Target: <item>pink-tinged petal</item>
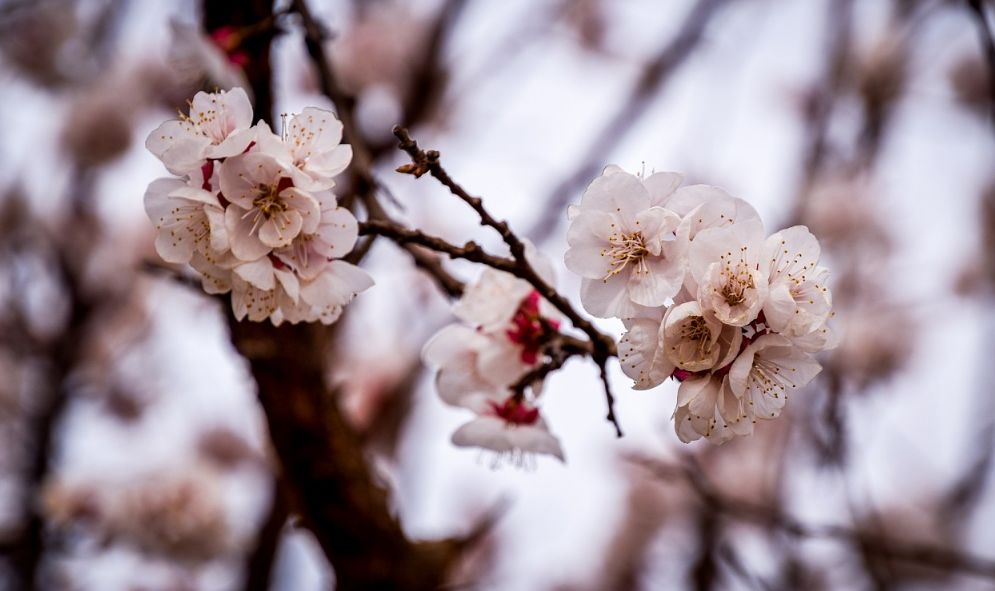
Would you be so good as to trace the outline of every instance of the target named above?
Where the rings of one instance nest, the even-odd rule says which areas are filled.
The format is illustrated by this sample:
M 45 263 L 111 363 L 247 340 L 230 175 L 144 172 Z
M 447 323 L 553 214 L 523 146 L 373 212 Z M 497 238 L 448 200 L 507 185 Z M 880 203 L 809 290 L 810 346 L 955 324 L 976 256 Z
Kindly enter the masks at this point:
M 264 121 L 259 121 L 254 127 L 254 132 L 256 144 L 253 150 L 269 156 L 280 162 L 285 168 L 293 168 L 293 155 L 287 145 L 283 142 L 281 137 L 273 132 L 268 124 Z
M 234 129 L 246 128 L 252 125 L 253 113 L 251 102 L 245 90 L 240 87 L 235 87 L 228 91 L 224 95 L 224 102 L 231 126 Z
M 478 352 L 477 365 L 480 374 L 491 384 L 498 386 L 510 385 L 516 381 L 531 367 L 522 361 L 521 348 L 516 346 L 502 335 L 494 335 L 486 345 L 481 347 Z
M 287 132 L 287 141 L 294 151 L 296 160 L 305 160 L 314 155 L 322 154 L 335 148 L 341 142 L 343 126 L 333 112 L 313 107 L 308 107 L 290 119 Z
M 262 257 L 258 260 L 237 265 L 233 268 L 234 273 L 247 282 L 257 288 L 263 290 L 272 290 L 276 287 L 273 264 L 268 257 Z
M 470 324 L 481 326 L 487 331 L 505 328 L 517 311 L 522 301 L 534 290 L 528 283 L 507 273 L 487 268 L 483 271 L 480 278 L 467 286 L 462 297 L 453 307 L 453 314 Z
M 596 245 L 590 244 L 569 247 L 564 256 L 564 263 L 568 270 L 584 278 L 601 280 L 607 276 L 611 270 L 611 260 L 607 253 L 606 244 Z
M 795 226 L 779 231 L 767 238 L 764 245 L 764 255 L 770 266 L 770 277 L 772 282 L 782 277 L 789 277 L 801 280 L 806 280 L 814 275 L 821 252 L 818 241 L 805 226 Z
M 324 256 L 328 258 L 342 258 L 352 250 L 358 237 L 358 222 L 349 210 L 339 207 L 322 212 L 322 220 L 317 232 L 320 242 L 325 245 L 317 250 Z
M 279 197 L 289 209 L 297 211 L 301 217 L 302 221 L 302 225 L 299 231 L 308 234 L 312 234 L 317 231 L 322 217 L 321 209 L 318 201 L 313 195 L 296 188 L 288 188 L 280 192 Z
M 331 262 L 318 278 L 301 287 L 301 296 L 304 301 L 320 309 L 340 307 L 348 303 L 359 293 L 366 290 L 373 285 L 373 280 L 367 273 L 358 267 L 342 261 L 337 260 Z
M 200 273 L 202 286 L 206 293 L 214 295 L 228 293 L 231 289 L 231 270 L 218 265 L 209 260 L 201 253 L 195 252 L 190 262 L 191 266 Z
M 651 204 L 655 206 L 662 206 L 671 195 L 680 186 L 684 179 L 683 174 L 672 172 L 659 172 L 651 175 L 642 181 L 650 196 Z
M 572 246 L 589 245 L 604 245 L 608 243 L 609 239 L 617 230 L 619 221 L 614 214 L 598 210 L 581 210 L 579 214 L 573 218 L 567 232 L 567 243 Z
M 220 189 L 227 200 L 246 209 L 253 207 L 253 203 L 261 195 L 259 187 L 267 188 L 276 186 L 279 180 L 284 174 L 285 170 L 276 159 L 266 154 L 252 152 L 228 158 L 221 164 L 219 174 Z
M 340 174 L 347 168 L 353 157 L 353 151 L 351 145 L 340 145 L 327 152 L 316 154 L 309 158 L 305 167 L 305 171 L 317 176 L 319 179 L 329 179 Z
M 232 253 L 239 259 L 245 261 L 253 261 L 269 253 L 272 249 L 260 241 L 256 231 L 256 216 L 261 215 L 256 211 L 247 211 L 237 206 L 231 205 L 225 211 L 225 223 L 230 243 Z
M 627 288 L 628 278 L 623 274 L 616 274 L 606 280 L 602 279 L 582 279 L 580 298 L 583 306 L 592 315 L 603 318 L 617 317 L 622 318 L 629 318 L 638 316 L 640 312 L 639 308 L 630 300 Z
M 210 158 L 217 159 L 226 158 L 242 154 L 255 140 L 256 132 L 256 128 L 246 128 L 238 131 L 230 135 L 218 145 L 209 147 L 205 151 L 205 155 Z
M 592 209 L 613 213 L 619 216 L 624 224 L 632 224 L 639 213 L 650 207 L 650 201 L 649 194 L 638 177 L 624 172 L 620 172 L 595 179 L 588 187 L 581 200 L 581 209 L 585 210 Z
M 172 192 L 185 186 L 181 180 L 172 178 L 158 178 L 150 183 L 144 195 L 143 201 L 146 214 L 150 220 L 157 228 L 165 222 L 171 211 L 175 206 L 171 196 Z
M 763 237 L 756 226 L 735 224 L 729 226 L 710 228 L 701 231 L 691 244 L 689 251 L 689 270 L 697 283 L 701 283 L 711 264 L 717 263 L 725 257 L 745 258 L 753 267 L 755 263 L 760 263 L 762 268 L 766 271 L 767 265 L 762 261 Z M 745 246 L 747 251 L 740 250 Z
M 771 286 L 763 306 L 763 311 L 767 325 L 775 332 L 783 332 L 795 316 L 797 305 L 786 282 L 780 282 Z
M 279 284 L 283 289 L 284 293 L 296 304 L 299 299 L 299 293 L 300 287 L 298 278 L 293 272 L 283 269 L 274 269 L 274 274 Z
M 421 355 L 422 360 L 427 364 L 434 367 L 440 367 L 448 364 L 452 360 L 470 350 L 470 345 L 476 341 L 479 337 L 478 333 L 472 329 L 462 324 L 451 324 L 441 329 L 427 341 L 422 350 Z
M 681 218 L 673 212 L 660 207 L 652 207 L 636 215 L 634 226 L 626 230 L 640 232 L 646 241 L 651 254 L 659 254 L 662 242 L 675 240 L 675 232 L 681 222 Z
M 674 420 L 675 432 L 679 439 L 684 443 L 690 443 L 701 438 L 701 434 L 694 427 L 689 411 L 686 406 L 678 406 L 675 411 L 673 418 Z
M 513 448 L 505 433 L 507 427 L 504 421 L 496 417 L 484 416 L 473 420 L 460 427 L 452 436 L 452 443 L 460 447 L 480 447 L 502 453 L 511 451 Z
M 290 210 L 274 213 L 272 217 L 262 222 L 259 227 L 258 234 L 260 242 L 271 248 L 279 248 L 289 245 L 301 232 L 303 222 L 301 214 L 296 210 Z
M 220 203 L 216 195 L 208 191 L 198 188 L 185 185 L 178 187 L 170 192 L 170 197 L 178 198 L 206 205 L 220 208 Z
M 664 356 L 660 343 L 660 320 L 641 318 L 627 321 L 628 330 L 621 338 L 618 345 L 619 360 L 623 372 L 635 382 L 634 389 L 643 390 L 655 387 L 668 378 L 674 370 L 674 365 Z
M 661 257 L 647 257 L 643 262 L 645 266 L 645 271 L 639 273 L 638 268 L 633 270 L 629 276 L 626 288 L 631 301 L 642 306 L 651 307 L 661 306 L 678 294 L 682 286 L 685 270 L 679 262 L 673 262 Z
M 695 394 L 687 400 L 687 406 L 693 418 L 702 418 L 714 420 L 717 409 L 718 397 L 721 384 L 721 379 L 713 376 L 706 376 L 686 381 L 682 383 L 682 387 L 690 381 L 693 385 L 688 385 L 689 389 L 694 389 Z M 709 436 L 708 430 L 703 435 Z
M 565 463 L 565 457 L 559 440 L 547 430 L 544 424 L 526 426 L 519 426 L 508 429 L 507 436 L 512 447 L 527 452 L 552 456 Z
M 225 211 L 219 207 L 205 207 L 205 214 L 207 218 L 210 230 L 210 237 L 209 246 L 211 250 L 220 253 L 230 250 L 230 244 L 225 223 Z
M 173 174 L 182 175 L 195 171 L 203 164 L 205 151 L 210 144 L 210 140 L 196 133 L 190 124 L 176 120 L 170 120 L 161 125 L 149 135 L 146 141 L 146 148 L 160 159 L 163 163 Z
M 832 350 L 839 346 L 841 339 L 841 334 L 830 327 L 827 322 L 806 334 L 794 336 L 789 334 L 788 337 L 794 345 L 800 349 L 809 353 L 815 353 L 826 350 Z
M 687 406 L 693 401 L 702 396 L 708 396 L 709 388 L 711 384 L 712 376 L 703 376 L 697 378 L 684 380 L 681 384 L 678 391 L 677 406 L 680 407 Z

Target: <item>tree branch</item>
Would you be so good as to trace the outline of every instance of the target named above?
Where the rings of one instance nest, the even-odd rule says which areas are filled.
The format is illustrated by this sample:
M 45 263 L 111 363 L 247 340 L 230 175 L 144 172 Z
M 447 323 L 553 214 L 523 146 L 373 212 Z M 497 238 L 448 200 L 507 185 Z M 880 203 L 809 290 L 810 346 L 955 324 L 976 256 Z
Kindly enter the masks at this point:
M 574 327 L 585 333 L 592 345 L 591 358 L 598 365 L 605 392 L 607 407 L 606 419 L 614 426 L 617 436 L 622 437 L 622 432 L 614 411 L 614 400 L 609 383 L 606 365 L 610 357 L 617 356 L 614 340 L 609 336 L 597 330 L 592 323 L 579 314 L 567 300 L 545 281 L 527 259 L 525 244 L 510 228 L 506 221 L 499 221 L 490 214 L 483 205 L 482 199 L 471 195 L 450 176 L 440 163 L 440 153 L 435 150 L 423 151 L 405 129 L 398 126 L 393 131 L 399 142 L 399 147 L 411 157 L 412 163 L 401 167 L 398 171 L 419 177 L 428 173 L 448 189 L 454 195 L 469 205 L 479 216 L 481 225 L 495 230 L 509 247 L 514 261 L 512 266 L 507 266 L 507 259 L 495 259 L 496 267 L 526 281 L 545 299 L 566 317 Z M 451 256 L 468 254 L 480 260 L 474 261 L 486 264 L 486 259 L 473 242 L 469 242 L 466 247 L 471 247 L 471 252 L 445 252 Z
M 908 542 L 839 525 L 809 525 L 804 523 L 776 507 L 771 507 L 722 495 L 712 484 L 694 461 L 687 457 L 683 466 L 641 457 L 632 457 L 632 461 L 664 480 L 680 480 L 686 482 L 708 509 L 736 520 L 759 523 L 767 527 L 777 529 L 797 538 L 834 539 L 851 545 L 864 552 L 890 559 L 913 563 L 945 571 L 953 571 L 995 579 L 995 560 L 975 556 L 931 544 Z

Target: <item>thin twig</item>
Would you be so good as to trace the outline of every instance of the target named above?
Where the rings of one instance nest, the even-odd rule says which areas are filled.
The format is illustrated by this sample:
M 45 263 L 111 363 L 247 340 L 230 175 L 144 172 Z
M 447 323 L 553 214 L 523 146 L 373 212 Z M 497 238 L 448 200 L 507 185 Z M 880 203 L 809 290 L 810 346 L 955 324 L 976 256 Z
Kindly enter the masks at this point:
M 614 339 L 599 331 L 593 324 L 578 313 L 569 301 L 558 292 L 541 276 L 527 259 L 525 244 L 510 228 L 506 221 L 498 221 L 484 207 L 482 199 L 471 195 L 451 177 L 441 165 L 439 152 L 435 150 L 423 151 L 404 128 L 397 126 L 393 131 L 399 142 L 399 147 L 411 157 L 411 165 L 402 166 L 398 171 L 419 177 L 428 173 L 448 189 L 454 195 L 469 205 L 479 216 L 481 225 L 494 229 L 509 247 L 514 260 L 512 265 L 507 265 L 508 259 L 497 259 L 495 268 L 508 272 L 526 281 L 545 299 L 565 316 L 575 328 L 585 333 L 592 345 L 591 358 L 599 366 L 601 379 L 604 385 L 607 407 L 606 419 L 614 426 L 617 436 L 622 437 L 622 432 L 614 411 L 614 398 L 611 392 L 606 365 L 610 358 L 617 355 Z M 468 254 L 486 265 L 487 258 L 475 243 L 469 242 L 466 247 L 471 247 L 471 252 L 460 251 L 442 251 L 451 256 L 457 254 L 464 258 Z M 413 230 L 407 236 L 413 240 L 423 238 Z

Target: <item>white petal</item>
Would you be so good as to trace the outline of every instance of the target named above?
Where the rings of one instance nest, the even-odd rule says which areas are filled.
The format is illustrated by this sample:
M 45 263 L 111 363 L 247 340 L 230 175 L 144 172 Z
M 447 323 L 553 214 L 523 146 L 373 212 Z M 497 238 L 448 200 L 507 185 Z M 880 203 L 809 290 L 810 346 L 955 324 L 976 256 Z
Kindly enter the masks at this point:
M 634 222 L 637 215 L 642 211 L 650 207 L 650 201 L 649 194 L 638 177 L 624 172 L 619 172 L 597 178 L 589 185 L 582 198 L 581 203 L 581 209 L 593 209 L 616 214 L 627 224 Z
M 255 225 L 254 216 L 259 212 L 249 212 L 235 205 L 230 205 L 225 211 L 225 223 L 232 252 L 235 256 L 244 261 L 252 261 L 269 253 L 272 249 L 261 242 L 257 234 L 253 230 Z
M 233 270 L 236 274 L 250 284 L 262 290 L 273 290 L 275 286 L 274 266 L 268 257 L 262 257 L 258 260 L 237 265 Z
M 289 245 L 301 232 L 303 221 L 302 216 L 299 211 L 291 209 L 276 213 L 270 218 L 261 223 L 258 230 L 258 239 L 265 245 L 271 248 L 279 248 Z
M 652 205 L 657 206 L 661 206 L 681 184 L 685 178 L 682 174 L 673 172 L 659 172 L 651 175 L 643 180 L 643 184 L 647 189 L 649 193 Z

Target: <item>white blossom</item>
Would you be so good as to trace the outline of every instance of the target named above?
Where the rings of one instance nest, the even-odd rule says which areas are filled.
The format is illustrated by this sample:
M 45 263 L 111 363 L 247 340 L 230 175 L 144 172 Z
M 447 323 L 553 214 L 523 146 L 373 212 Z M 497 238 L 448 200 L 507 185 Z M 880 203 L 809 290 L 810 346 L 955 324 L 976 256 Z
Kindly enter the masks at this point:
M 295 271 L 302 279 L 309 280 L 313 279 L 321 273 L 332 259 L 342 257 L 353 249 L 358 236 L 358 222 L 350 211 L 337 205 L 334 195 L 326 191 L 316 194 L 320 210 L 320 221 L 314 233 L 303 232 L 287 246 L 274 251 L 275 256 Z
M 807 353 L 796 347 L 785 337 L 774 334 L 768 334 L 759 337 L 745 348 L 733 364 L 728 375 L 730 390 L 748 405 L 750 414 L 763 419 L 778 417 L 787 399 L 789 392 L 810 382 L 821 370 L 821 366 Z
M 330 189 L 351 158 L 351 147 L 340 145 L 342 126 L 330 112 L 310 108 L 290 119 L 284 137 L 274 135 L 265 123 L 250 128 L 252 113 L 244 91 L 236 89 L 227 93 L 199 93 L 192 101 L 190 115 L 165 124 L 150 136 L 147 145 L 179 178 L 154 180 L 145 196 L 146 209 L 157 230 L 156 249 L 168 262 L 189 263 L 200 275 L 204 291 L 215 295 L 230 292 L 234 317 L 254 321 L 331 323 L 338 319 L 345 305 L 374 283 L 365 271 L 340 259 L 353 249 L 358 235 L 358 224 L 352 213 L 338 205 Z
M 146 141 L 146 148 L 163 161 L 169 171 L 180 176 L 189 174 L 201 168 L 207 159 L 221 159 L 243 153 L 254 140 L 255 131 L 252 127 L 252 108 L 244 89 L 235 88 L 229 91 L 220 91 L 216 93 L 199 92 L 192 99 L 188 115 L 181 114 L 179 119 L 165 122 L 150 134 Z
M 321 217 L 320 205 L 315 197 L 295 186 L 295 181 L 301 181 L 302 174 L 295 168 L 285 166 L 268 154 L 255 152 L 228 158 L 222 165 L 220 173 L 220 191 L 231 204 L 225 211 L 225 220 L 232 251 L 239 259 L 251 261 L 268 254 L 272 249 L 287 246 L 301 233 L 312 234 L 317 230 Z
M 734 224 L 728 226 L 709 228 L 700 232 L 691 244 L 690 253 L 690 274 L 698 284 L 697 297 L 702 309 L 713 314 L 723 323 L 738 326 L 745 326 L 757 318 L 765 302 L 768 289 L 767 260 L 763 256 L 764 238 L 755 225 Z
M 826 286 L 829 270 L 818 265 L 820 249 L 817 239 L 803 226 L 794 226 L 771 235 L 766 241 L 764 251 L 770 269 L 768 297 L 763 307 L 766 322 L 773 331 L 797 336 L 806 335 L 825 325 L 832 303 L 831 294 Z
M 212 251 L 221 252 L 227 250 L 227 237 L 223 222 L 224 212 L 217 197 L 210 192 L 190 186 L 179 179 L 163 178 L 153 181 L 149 186 L 144 197 L 145 210 L 156 229 L 155 247 L 158 254 L 166 261 L 172 263 L 188 263 L 197 251 L 209 257 Z
M 638 314 L 639 306 L 651 307 L 662 306 L 680 290 L 685 272 L 685 251 L 683 242 L 676 240 L 676 231 L 681 221 L 679 216 L 670 210 L 654 205 L 650 188 L 662 194 L 670 190 L 674 180 L 671 176 L 661 177 L 647 187 L 646 182 L 615 167 L 611 167 L 589 185 L 578 207 L 573 209 L 567 236 L 569 247 L 565 256 L 566 267 L 582 277 L 581 299 L 584 306 L 590 313 L 600 317 L 630 317 Z
M 257 138 L 260 150 L 272 156 L 286 166 L 293 166 L 302 171 L 310 181 L 300 185 L 312 191 L 331 189 L 335 184 L 334 177 L 344 171 L 352 158 L 352 146 L 339 144 L 342 138 L 343 125 L 332 112 L 308 106 L 299 114 L 291 115 L 285 124 L 282 137 L 275 135 L 265 123 L 261 123 Z
M 496 401 L 489 397 L 474 397 L 470 406 L 478 413 L 478 417 L 460 427 L 452 436 L 453 444 L 462 447 L 477 447 L 492 450 L 518 464 L 525 464 L 530 454 L 541 454 L 550 455 L 562 461 L 566 460 L 560 442 L 549 430 L 538 409 L 529 402 L 512 397 Z

